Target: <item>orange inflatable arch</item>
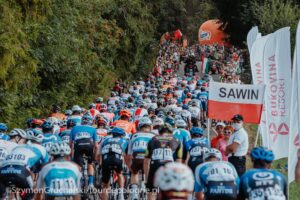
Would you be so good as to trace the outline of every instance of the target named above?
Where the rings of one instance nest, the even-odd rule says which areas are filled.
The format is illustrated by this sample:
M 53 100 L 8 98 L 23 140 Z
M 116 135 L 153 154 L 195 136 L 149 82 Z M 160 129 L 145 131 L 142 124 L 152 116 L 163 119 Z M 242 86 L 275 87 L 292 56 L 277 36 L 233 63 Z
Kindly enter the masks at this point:
M 198 40 L 200 45 L 204 45 L 217 44 L 226 46 L 230 46 L 230 44 L 224 41 L 228 36 L 222 31 L 220 27 L 223 24 L 220 24 L 219 20 L 215 19 L 213 20 L 209 20 L 205 22 L 200 26 L 198 34 Z

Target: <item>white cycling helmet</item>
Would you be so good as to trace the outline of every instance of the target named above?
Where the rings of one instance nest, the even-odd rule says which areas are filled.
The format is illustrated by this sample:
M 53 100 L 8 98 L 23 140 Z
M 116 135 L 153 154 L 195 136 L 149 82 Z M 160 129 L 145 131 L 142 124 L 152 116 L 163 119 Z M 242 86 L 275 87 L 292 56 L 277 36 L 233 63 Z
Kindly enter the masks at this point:
M 152 122 L 150 118 L 146 117 L 142 117 L 139 121 L 138 126 L 139 130 L 142 126 L 147 125 L 151 126 L 152 124 Z
M 221 153 L 218 149 L 212 148 L 210 149 L 206 152 L 205 151 L 203 158 L 205 162 L 208 158 L 212 157 L 215 157 L 219 159 L 220 160 L 222 160 L 222 155 Z
M 81 112 L 83 110 L 79 107 L 81 106 L 75 105 L 72 107 L 72 111 L 74 112 L 78 111 L 76 112 Z
M 48 117 L 46 121 L 54 125 L 59 125 L 60 124 L 60 120 L 58 118 L 54 117 Z
M 192 192 L 194 188 L 194 176 L 192 170 L 184 164 L 175 162 L 170 162 L 172 163 L 167 163 L 166 165 L 159 168 L 155 174 L 154 183 L 155 187 L 157 187 L 161 190 L 163 191 Z
M 60 141 L 52 144 L 49 152 L 51 155 L 55 155 L 64 156 L 70 155 L 71 151 L 70 147 L 66 142 Z
M 23 129 L 15 128 L 14 128 L 8 135 L 12 137 L 15 136 L 19 136 L 23 138 L 27 138 L 27 134 Z
M 164 120 L 161 118 L 158 117 L 154 119 L 153 122 L 153 126 L 163 126 L 164 124 Z
M 44 137 L 42 132 L 36 129 L 28 129 L 27 131 L 26 129 L 27 138 L 28 140 L 32 140 L 37 142 L 40 143 L 43 141 Z
M 186 122 L 184 120 L 180 119 L 178 120 L 176 120 L 175 123 L 176 127 L 179 128 L 186 128 L 187 126 Z

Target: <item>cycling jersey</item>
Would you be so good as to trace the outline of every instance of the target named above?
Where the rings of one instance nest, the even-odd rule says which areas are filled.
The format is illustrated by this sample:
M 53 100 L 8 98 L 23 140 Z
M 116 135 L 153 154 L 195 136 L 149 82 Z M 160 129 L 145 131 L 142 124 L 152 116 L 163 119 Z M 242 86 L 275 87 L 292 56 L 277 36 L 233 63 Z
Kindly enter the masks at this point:
M 3 133 L 0 133 L 0 140 L 3 140 L 8 141 L 10 138 L 7 134 Z
M 134 117 L 135 121 L 138 121 L 139 120 L 146 115 L 148 115 L 148 111 L 145 109 L 143 108 L 139 108 L 135 110 Z
M 78 166 L 74 163 L 69 161 L 60 160 L 62 161 L 54 161 L 44 166 L 39 174 L 37 182 L 37 188 L 42 189 L 46 188 L 45 193 L 48 196 L 70 196 L 75 195 L 80 193 L 80 187 L 81 173 Z
M 237 173 L 234 167 L 231 163 L 224 161 L 214 161 L 210 162 L 207 162 L 200 165 L 196 168 L 195 175 L 195 185 L 194 192 L 204 192 L 205 198 L 207 200 L 220 200 L 218 199 L 227 200 L 233 200 L 237 198 L 239 183 L 239 178 Z
M 0 140 L 0 166 L 1 164 L 1 163 L 4 159 L 5 161 L 6 156 L 17 146 L 19 145 L 15 143 L 10 141 Z
M 62 113 L 53 113 L 48 116 L 49 117 L 54 117 L 60 120 L 65 120 L 66 119 L 66 115 L 65 115 Z
M 61 139 L 58 135 L 49 133 L 45 133 L 47 134 L 44 134 L 44 138 L 42 142 L 42 146 L 44 146 L 47 151 L 48 152 L 49 152 L 51 147 L 53 143 L 55 143 L 59 141 L 61 141 Z
M 80 125 L 72 128 L 70 135 L 71 141 L 77 142 L 78 141 L 84 139 L 90 139 L 94 142 L 97 142 L 98 140 L 98 138 L 96 130 L 94 127 L 86 125 Z
M 209 145 L 208 139 L 206 138 L 193 138 L 186 143 L 186 149 L 189 153 L 190 156 L 188 161 L 188 165 L 193 171 L 194 172 L 196 168 L 199 164 L 203 163 L 203 156 L 206 151 L 208 151 Z
M 180 128 L 176 129 L 173 132 L 173 137 L 177 139 L 185 146 L 187 142 L 191 139 L 190 132 L 184 129 Z
M 115 115 L 114 113 L 108 112 L 103 112 L 99 114 L 102 115 L 109 120 L 110 124 L 113 122 Z
M 181 112 L 181 116 L 183 120 L 187 123 L 190 121 L 191 121 L 191 113 L 187 110 L 182 110 Z
M 108 130 L 104 128 L 98 128 L 97 130 L 98 144 L 100 144 L 104 137 L 105 138 L 107 136 L 108 132 Z
M 270 169 L 251 169 L 246 172 L 241 178 L 240 183 L 240 192 L 238 198 L 242 200 L 246 199 L 253 200 L 283 200 L 287 199 L 287 184 L 284 176 L 280 173 L 274 170 Z
M 80 125 L 81 123 L 81 119 L 82 117 L 78 115 L 73 115 L 67 118 L 69 119 L 67 120 L 72 119 L 76 122 L 76 125 Z
M 119 97 L 110 97 L 107 104 L 110 105 L 115 105 L 115 102 L 118 101 L 119 101 Z
M 49 160 L 49 156 L 45 148 L 39 144 L 35 144 L 31 143 L 32 144 L 24 144 L 16 146 L 6 157 L 6 158 L 3 162 L 2 160 L 2 164 L 1 173 L 7 165 L 8 169 L 9 168 L 16 166 L 25 166 L 26 168 L 31 170 L 36 169 L 36 171 L 39 171 L 39 167 L 43 164 L 47 163 Z
M 59 134 L 59 136 L 61 139 L 63 141 L 69 144 L 70 143 L 70 139 L 71 129 L 67 129 L 63 131 Z
M 124 131 L 128 134 L 135 134 L 136 132 L 136 127 L 134 123 L 129 122 L 125 120 L 120 120 L 122 119 L 115 121 L 113 124 L 114 127 L 118 127 L 124 129 Z
M 132 136 L 132 137 L 129 143 L 128 151 L 128 155 L 132 155 L 134 159 L 144 159 L 147 146 L 149 142 L 154 136 L 154 134 L 150 132 L 139 132 Z

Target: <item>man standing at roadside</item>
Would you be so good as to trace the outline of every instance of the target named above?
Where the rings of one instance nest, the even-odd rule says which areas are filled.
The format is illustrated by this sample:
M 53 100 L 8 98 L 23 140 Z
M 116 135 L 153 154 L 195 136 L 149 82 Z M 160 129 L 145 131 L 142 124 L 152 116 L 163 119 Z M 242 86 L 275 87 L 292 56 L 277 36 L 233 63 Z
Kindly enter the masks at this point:
M 248 151 L 249 143 L 248 139 L 248 135 L 246 131 L 243 127 L 243 120 L 244 122 L 243 116 L 242 116 L 238 114 L 234 115 L 232 119 L 233 123 L 232 125 L 234 129 L 234 133 L 230 136 L 229 140 L 228 145 L 226 149 L 225 155 L 228 155 L 228 161 L 233 164 L 239 176 L 243 175 L 246 170 L 246 156 Z

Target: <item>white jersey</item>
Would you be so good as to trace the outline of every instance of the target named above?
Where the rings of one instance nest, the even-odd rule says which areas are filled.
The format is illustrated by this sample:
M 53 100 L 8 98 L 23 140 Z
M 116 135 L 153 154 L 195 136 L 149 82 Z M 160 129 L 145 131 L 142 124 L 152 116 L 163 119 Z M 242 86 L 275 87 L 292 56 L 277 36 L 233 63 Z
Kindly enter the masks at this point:
M 0 166 L 3 160 L 5 160 L 6 156 L 17 146 L 18 146 L 18 144 L 10 141 L 0 140 Z
M 200 114 L 201 112 L 199 107 L 193 107 L 195 106 L 191 107 L 190 106 L 189 110 L 191 114 L 192 119 L 193 118 L 195 118 L 199 119 L 200 118 Z
M 55 161 L 48 164 L 43 167 L 39 174 L 37 184 L 37 188 L 40 189 L 45 189 L 46 187 L 46 195 L 51 196 L 70 196 L 75 195 L 80 193 L 80 188 L 81 173 L 78 166 L 74 163 L 69 161 L 60 160 L 62 161 Z

